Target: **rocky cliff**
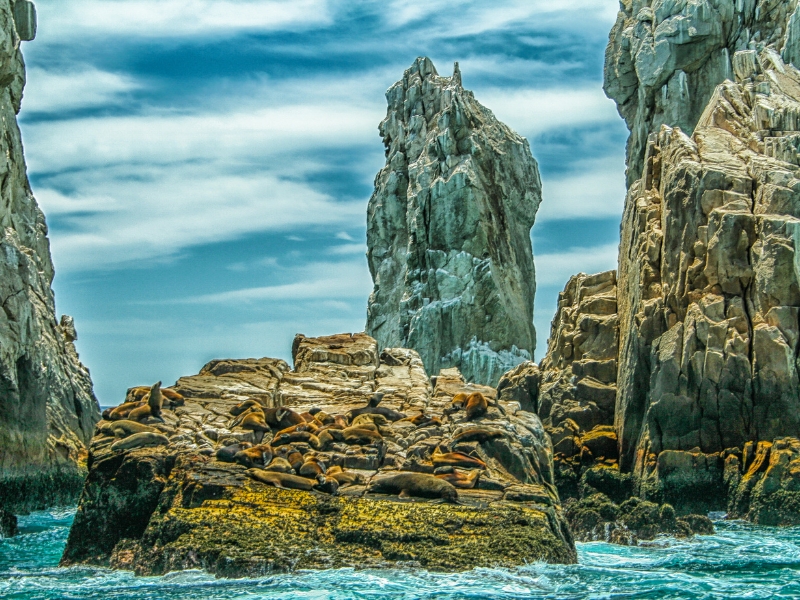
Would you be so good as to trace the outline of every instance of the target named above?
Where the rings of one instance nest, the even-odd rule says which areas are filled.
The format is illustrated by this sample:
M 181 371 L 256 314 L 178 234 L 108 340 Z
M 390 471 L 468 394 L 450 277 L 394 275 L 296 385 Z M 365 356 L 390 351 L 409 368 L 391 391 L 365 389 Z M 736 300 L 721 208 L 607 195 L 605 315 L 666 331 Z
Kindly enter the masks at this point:
M 796 0 L 639 0 L 621 0 L 617 21 L 611 33 L 605 60 L 605 91 L 616 103 L 631 132 L 627 147 L 628 185 L 641 177 L 648 137 L 659 130 L 662 124 L 679 128 L 690 136 L 717 86 L 727 79 L 733 79 L 733 57 L 736 52 L 750 49 L 760 51 L 769 45 L 781 54 L 786 62 L 800 61 L 800 14 Z
M 417 352 L 406 349 L 379 350 L 375 340 L 364 334 L 347 334 L 318 338 L 297 337 L 293 347 L 294 369 L 277 359 L 213 360 L 197 375 L 179 379 L 158 419 L 146 416 L 136 423 L 110 412 L 99 425 L 90 447 L 89 474 L 61 564 L 102 564 L 148 574 L 200 567 L 222 576 L 252 576 L 293 569 L 413 565 L 435 570 L 518 565 L 537 560 L 575 562 L 575 551 L 553 482 L 552 448 L 538 418 L 513 402 L 497 401 L 494 389 L 465 382 L 456 369 L 443 370 L 433 383 L 427 376 Z M 385 483 L 396 477 L 411 478 L 410 489 Z M 469 395 L 486 403 L 461 402 Z
M 429 59 L 420 57 L 387 92 L 388 112 L 379 129 L 386 148 L 386 164 L 376 177 L 375 190 L 369 202 L 367 234 L 369 267 L 375 284 L 368 305 L 367 331 L 383 347 L 406 347 L 418 350 L 428 374 L 436 375 L 441 368 L 458 367 L 468 380 L 494 386 L 505 371 L 531 357 L 535 346 L 533 315 L 535 279 L 530 233 L 542 195 L 537 163 L 532 157 L 527 141 L 509 129 L 462 87 L 458 66 L 452 77 L 440 77 Z
M 20 39 L 31 39 L 35 33 L 35 14 L 32 3 L 22 0 L 0 0 L 0 116 L 3 134 L 0 138 L 0 226 L 0 301 L 3 309 L 0 313 L 0 503 L 12 510 L 24 510 L 50 503 L 75 500 L 82 480 L 77 468 L 100 415 L 88 371 L 80 362 L 73 343 L 77 336 L 70 317 L 56 321 L 54 297 L 51 287 L 54 272 L 49 250 L 45 220 L 31 192 L 28 180 L 16 115 L 20 109 L 26 74 L 20 48 Z

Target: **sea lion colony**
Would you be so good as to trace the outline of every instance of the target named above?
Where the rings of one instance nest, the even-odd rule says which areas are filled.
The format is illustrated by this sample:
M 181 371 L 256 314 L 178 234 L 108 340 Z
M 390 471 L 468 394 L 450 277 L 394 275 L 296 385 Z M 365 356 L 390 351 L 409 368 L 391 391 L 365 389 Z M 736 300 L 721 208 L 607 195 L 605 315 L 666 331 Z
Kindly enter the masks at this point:
M 221 434 L 214 449 L 206 448 L 200 451 L 218 461 L 242 465 L 252 480 L 274 487 L 337 494 L 342 490 L 360 486 L 360 493 L 396 495 L 400 498 L 429 498 L 458 503 L 458 489 L 502 490 L 509 486 L 507 472 L 505 478 L 494 478 L 481 454 L 481 445 L 511 435 L 500 427 L 480 423 L 484 418 L 505 415 L 503 408 L 478 392 L 458 392 L 439 417 L 419 410 L 417 414 L 407 414 L 381 405 L 383 393 L 373 393 L 366 405 L 335 415 L 315 407 L 301 414 L 288 407 L 267 407 L 256 399 L 248 399 L 230 408 L 229 435 Z M 98 434 L 110 438 L 112 452 L 168 445 L 176 432 L 165 422 L 161 411 L 183 406 L 184 398 L 174 390 L 160 387 L 161 381 L 153 385 L 130 388 L 124 403 L 103 413 L 104 419 L 98 426 Z M 251 441 L 245 441 L 238 432 L 252 432 Z M 444 424 L 449 424 L 450 435 L 442 436 Z

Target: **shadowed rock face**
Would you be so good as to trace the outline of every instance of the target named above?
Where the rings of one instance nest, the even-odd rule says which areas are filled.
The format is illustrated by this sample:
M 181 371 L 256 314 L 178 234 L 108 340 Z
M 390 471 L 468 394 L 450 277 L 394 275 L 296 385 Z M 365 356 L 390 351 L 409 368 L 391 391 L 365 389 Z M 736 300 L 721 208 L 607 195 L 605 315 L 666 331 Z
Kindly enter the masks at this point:
M 25 510 L 57 502 L 73 501 L 81 486 L 77 465 L 100 415 L 88 371 L 80 362 L 73 343 L 77 336 L 71 317 L 62 317 L 60 324 L 56 319 L 54 297 L 50 286 L 54 275 L 44 217 L 32 195 L 28 180 L 16 115 L 19 110 L 26 73 L 20 50 L 20 38 L 31 39 L 35 32 L 35 14 L 30 3 L 17 1 L 13 14 L 10 0 L 0 0 L 0 110 L 3 130 L 0 139 L 0 226 L 0 382 L 0 504 L 11 510 Z
M 681 498 L 707 496 L 712 507 L 725 508 L 723 472 L 728 455 L 740 455 L 745 443 L 800 435 L 800 401 L 797 365 L 800 276 L 797 255 L 800 210 L 800 72 L 784 63 L 777 51 L 741 52 L 733 56 L 737 81 L 718 85 L 691 138 L 677 128 L 664 127 L 648 141 L 643 177 L 630 188 L 623 218 L 619 276 L 620 358 L 616 418 L 623 468 L 633 469 L 642 493 Z
M 575 551 L 553 482 L 552 448 L 538 418 L 511 402 L 497 401 L 494 389 L 465 382 L 456 369 L 443 370 L 434 383 L 428 378 L 416 351 L 400 348 L 379 350 L 374 339 L 362 333 L 313 338 L 297 335 L 293 346 L 294 370 L 278 359 L 214 360 L 197 375 L 181 378 L 173 389 L 185 397 L 181 405 L 162 409 L 163 422 L 146 420 L 157 432 L 147 444 L 134 448 L 118 424 L 101 420 L 90 447 L 89 474 L 61 564 L 100 564 L 135 570 L 138 574 L 158 574 L 177 569 L 204 568 L 219 575 L 238 577 L 305 568 L 380 567 L 413 563 L 428 569 L 449 570 L 501 565 L 509 567 L 536 560 L 575 562 Z M 265 470 L 250 470 L 216 452 L 242 442 L 270 444 L 270 457 L 289 446 L 288 456 L 304 454 L 303 461 L 341 469 L 358 481 L 331 494 L 304 478 L 305 489 L 278 489 L 264 484 L 273 464 L 266 460 Z M 315 437 L 286 443 L 273 426 L 264 431 L 250 431 L 230 410 L 248 399 L 270 415 L 270 407 L 289 407 L 317 428 Z M 434 476 L 470 476 L 474 485 L 458 488 L 458 505 L 377 492 L 370 484 L 398 474 L 443 482 Z M 328 423 L 354 409 L 364 409 L 375 393 L 382 395 L 375 423 L 368 439 L 346 438 L 351 429 L 322 429 L 310 414 L 312 410 Z M 469 421 L 465 410 L 452 410 L 455 394 L 481 392 L 488 400 L 487 412 Z M 391 413 L 431 417 L 424 420 L 402 420 Z M 367 415 L 348 417 L 348 426 Z
M 691 135 L 718 84 L 734 77 L 733 55 L 738 51 L 752 49 L 759 51 L 770 45 L 783 54 L 784 61 L 797 63 L 800 58 L 800 13 L 796 0 L 623 0 L 606 52 L 604 75 L 604 90 L 616 103 L 631 132 L 627 149 L 628 185 L 632 184 L 642 172 L 648 135 L 659 131 L 662 124 L 679 128 Z
M 419 58 L 387 92 L 389 108 L 380 129 L 386 148 L 386 166 L 378 173 L 368 209 L 368 262 L 375 286 L 368 305 L 367 332 L 376 338 L 380 347 L 408 347 L 418 351 L 428 373 L 434 375 L 442 368 L 457 366 L 468 380 L 494 386 L 504 372 L 532 355 L 535 344 L 533 313 L 535 279 L 530 233 L 541 198 L 540 176 L 526 140 L 509 129 L 462 87 L 458 67 L 452 77 L 439 77 L 429 58 Z

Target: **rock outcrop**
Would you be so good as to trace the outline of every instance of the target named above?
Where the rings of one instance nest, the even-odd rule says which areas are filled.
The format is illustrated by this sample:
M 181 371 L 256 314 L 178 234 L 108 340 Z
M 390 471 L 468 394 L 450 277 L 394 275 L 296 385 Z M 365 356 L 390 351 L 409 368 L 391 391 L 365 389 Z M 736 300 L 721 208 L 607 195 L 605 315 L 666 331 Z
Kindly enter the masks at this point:
M 441 368 L 457 367 L 469 381 L 495 386 L 503 373 L 532 356 L 535 345 L 533 318 L 535 279 L 530 233 L 541 198 L 541 180 L 527 141 L 502 124 L 463 87 L 457 64 L 453 77 L 440 77 L 429 59 L 420 57 L 386 93 L 389 108 L 379 130 L 386 146 L 386 166 L 377 174 L 374 192 L 369 202 L 367 233 L 369 267 L 375 285 L 368 306 L 367 332 L 376 338 L 380 347 L 407 347 L 418 351 L 428 373 L 435 376 Z
M 25 79 L 25 70 L 20 48 L 20 39 L 31 39 L 35 33 L 35 12 L 31 3 L 24 0 L 0 0 L 0 109 L 3 134 L 0 138 L 0 170 L 3 182 L 0 194 L 0 300 L 3 309 L 0 313 L 0 503 L 8 510 L 27 510 L 53 503 L 73 501 L 79 492 L 83 478 L 78 466 L 99 416 L 99 411 L 88 371 L 79 361 L 74 345 L 76 334 L 71 318 L 63 316 L 60 323 L 56 320 L 54 297 L 51 285 L 54 273 L 44 217 L 32 194 L 27 177 L 22 145 L 16 117 L 20 107 Z
M 690 138 L 678 128 L 664 126 L 648 140 L 643 177 L 630 187 L 623 218 L 619 268 L 620 355 L 616 425 L 623 469 L 633 469 L 641 495 L 705 509 L 726 508 L 725 464 L 730 456 L 741 455 L 746 444 L 800 436 L 800 398 L 797 367 L 800 299 L 800 275 L 797 247 L 800 222 L 800 159 L 800 73 L 771 48 L 758 53 L 748 49 L 732 56 L 737 80 L 719 85 Z
M 691 135 L 717 86 L 727 79 L 734 79 L 734 53 L 745 50 L 760 51 L 769 46 L 782 53 L 785 61 L 800 64 L 800 13 L 797 0 L 623 0 L 606 52 L 604 75 L 606 94 L 614 100 L 631 133 L 627 149 L 628 185 L 632 184 L 642 173 L 648 137 L 663 125 L 674 126 Z
M 415 350 L 379 349 L 374 339 L 362 333 L 316 338 L 297 336 L 293 347 L 294 369 L 277 359 L 213 360 L 196 376 L 184 377 L 163 394 L 174 403 L 157 419 L 101 421 L 90 446 L 89 475 L 61 564 L 102 564 L 148 574 L 200 567 L 222 576 L 243 576 L 305 568 L 374 567 L 410 564 L 430 569 L 465 569 L 477 566 L 518 565 L 531 561 L 575 562 L 575 551 L 553 482 L 552 448 L 538 418 L 512 402 L 496 401 L 494 389 L 465 382 L 456 368 L 443 370 L 432 385 Z M 386 482 L 400 475 L 448 490 L 458 496 L 458 504 L 421 499 L 419 489 L 398 495 Z M 459 394 L 481 393 L 486 400 L 482 412 L 459 409 Z M 303 475 L 287 481 L 288 490 L 265 484 L 281 470 Z M 230 445 L 259 444 L 247 456 L 230 454 Z M 279 432 L 294 421 L 301 426 Z M 242 414 L 242 401 L 252 408 Z M 339 488 L 329 487 L 338 475 Z

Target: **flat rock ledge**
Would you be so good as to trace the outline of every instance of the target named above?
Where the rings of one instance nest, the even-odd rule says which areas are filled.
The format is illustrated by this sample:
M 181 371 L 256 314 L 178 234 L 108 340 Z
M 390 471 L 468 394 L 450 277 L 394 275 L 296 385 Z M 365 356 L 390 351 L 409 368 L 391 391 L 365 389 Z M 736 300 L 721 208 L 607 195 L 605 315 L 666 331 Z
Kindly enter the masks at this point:
M 217 360 L 206 365 L 198 375 L 181 378 L 171 390 L 185 397 L 181 406 L 163 407 L 161 423 L 151 418 L 141 420 L 167 439 L 158 446 L 120 449 L 121 430 L 110 436 L 112 421 L 101 420 L 90 446 L 88 476 L 61 565 L 92 564 L 132 570 L 141 575 L 156 575 L 176 570 L 201 568 L 223 577 L 256 576 L 299 569 L 413 567 L 435 570 L 462 570 L 477 567 L 513 567 L 536 561 L 575 563 L 576 551 L 553 481 L 552 445 L 536 415 L 522 410 L 517 402 L 498 401 L 495 389 L 466 383 L 456 369 L 445 370 L 431 382 L 416 351 L 405 349 L 379 350 L 375 340 L 364 334 L 344 334 L 322 338 L 296 337 L 293 347 L 294 370 L 280 359 Z M 377 419 L 380 442 L 363 445 L 312 438 L 309 443 L 293 442 L 290 447 L 327 468 L 340 467 L 360 480 L 329 495 L 319 483 L 310 491 L 272 487 L 258 481 L 245 465 L 218 460 L 218 451 L 234 443 L 284 445 L 277 431 L 255 432 L 238 427 L 229 410 L 250 399 L 266 409 L 285 406 L 300 415 L 319 408 L 325 416 L 342 415 L 366 405 L 377 394 L 384 394 L 378 407 L 414 417 L 423 412 L 432 423 Z M 458 487 L 458 503 L 374 493 L 368 489 L 375 480 L 405 472 L 440 474 L 449 472 L 474 480 L 473 488 Z M 468 421 L 464 410 L 453 410 L 452 398 L 459 393 L 481 392 L 489 405 L 484 415 Z M 435 455 L 445 450 L 462 453 L 485 464 L 476 478 L 474 471 L 442 467 Z M 488 440 L 473 439 L 477 430 L 493 432 Z

